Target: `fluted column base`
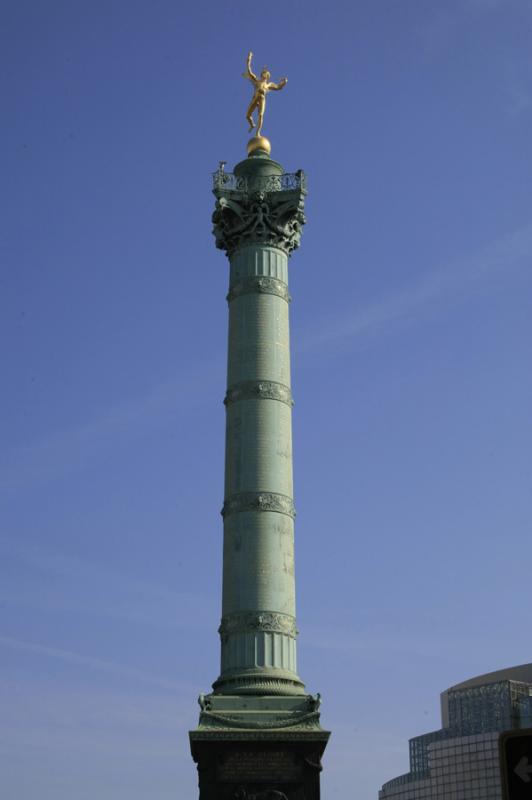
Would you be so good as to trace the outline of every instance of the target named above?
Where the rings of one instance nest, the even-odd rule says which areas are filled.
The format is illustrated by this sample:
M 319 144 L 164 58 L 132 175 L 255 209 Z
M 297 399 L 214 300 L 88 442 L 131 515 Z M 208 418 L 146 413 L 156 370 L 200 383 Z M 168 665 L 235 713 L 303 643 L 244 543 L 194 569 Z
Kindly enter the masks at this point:
M 275 668 L 255 668 L 245 670 L 241 669 L 237 671 L 223 673 L 213 685 L 214 694 L 235 695 L 246 695 L 297 696 L 305 694 L 305 686 L 295 673 Z

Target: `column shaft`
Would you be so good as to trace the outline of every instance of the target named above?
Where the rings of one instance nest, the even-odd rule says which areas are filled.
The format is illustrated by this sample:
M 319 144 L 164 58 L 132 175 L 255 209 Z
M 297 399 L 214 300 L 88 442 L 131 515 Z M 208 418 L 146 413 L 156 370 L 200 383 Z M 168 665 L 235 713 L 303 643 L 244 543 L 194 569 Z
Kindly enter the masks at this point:
M 238 681 L 238 690 L 273 692 L 275 679 L 282 693 L 300 692 L 303 688 L 297 676 L 295 634 L 294 521 L 292 459 L 288 270 L 288 256 L 276 247 L 252 245 L 236 252 L 231 258 L 229 295 L 229 326 L 225 480 L 221 679 L 229 678 L 228 689 L 233 692 Z

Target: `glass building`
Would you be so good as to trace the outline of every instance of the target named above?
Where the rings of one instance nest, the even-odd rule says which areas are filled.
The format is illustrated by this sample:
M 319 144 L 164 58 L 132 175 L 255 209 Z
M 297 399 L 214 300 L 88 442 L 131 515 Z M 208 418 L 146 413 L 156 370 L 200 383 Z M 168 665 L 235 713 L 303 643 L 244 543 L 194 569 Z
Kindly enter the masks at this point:
M 409 743 L 410 771 L 385 783 L 379 793 L 379 800 L 427 800 L 434 798 L 441 800 L 501 800 L 498 744 L 499 733 L 506 730 L 532 727 L 532 663 L 478 676 L 448 689 L 441 694 L 442 729 L 412 738 Z

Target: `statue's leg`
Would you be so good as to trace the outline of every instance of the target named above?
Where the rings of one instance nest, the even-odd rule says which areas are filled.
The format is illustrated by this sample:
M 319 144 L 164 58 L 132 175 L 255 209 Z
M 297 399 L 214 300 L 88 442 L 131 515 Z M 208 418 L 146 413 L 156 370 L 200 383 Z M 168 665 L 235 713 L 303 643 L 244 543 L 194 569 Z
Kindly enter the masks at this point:
M 261 136 L 262 127 L 263 123 L 263 111 L 262 114 L 259 110 L 257 124 L 256 136 L 259 137 Z
M 257 137 L 261 136 L 265 106 L 265 100 L 262 98 L 258 106 L 258 111 L 257 126 L 256 135 Z
M 250 126 L 248 131 L 252 131 L 255 126 L 254 120 L 252 114 L 256 107 L 256 102 L 252 101 L 249 106 L 246 113 L 246 118 Z

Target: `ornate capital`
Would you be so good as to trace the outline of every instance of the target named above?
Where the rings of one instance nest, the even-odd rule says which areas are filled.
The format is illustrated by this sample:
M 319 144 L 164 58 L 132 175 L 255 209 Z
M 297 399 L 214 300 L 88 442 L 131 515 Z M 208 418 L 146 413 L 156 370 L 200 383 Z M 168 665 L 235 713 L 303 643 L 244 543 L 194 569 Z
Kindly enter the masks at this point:
M 236 401 L 248 399 L 273 399 L 284 403 L 291 407 L 294 405 L 290 388 L 283 384 L 273 381 L 243 381 L 228 388 L 224 403 L 226 406 Z
M 218 631 L 222 639 L 231 634 L 234 634 L 259 631 L 264 632 L 281 633 L 295 638 L 298 632 L 296 628 L 296 622 L 294 617 L 290 615 L 277 612 L 272 612 L 265 611 L 261 612 L 237 612 L 223 617 Z
M 295 518 L 295 509 L 292 499 L 282 494 L 270 492 L 242 492 L 233 495 L 225 500 L 221 513 L 224 518 L 231 514 L 245 511 L 276 512 Z
M 299 188 L 290 190 L 272 191 L 257 190 L 252 192 L 222 189 L 215 189 L 216 205 L 212 218 L 214 235 L 217 247 L 226 251 L 228 257 L 239 248 L 252 244 L 260 244 L 278 247 L 289 255 L 299 246 L 303 226 L 305 222 L 304 209 L 304 189 Z

